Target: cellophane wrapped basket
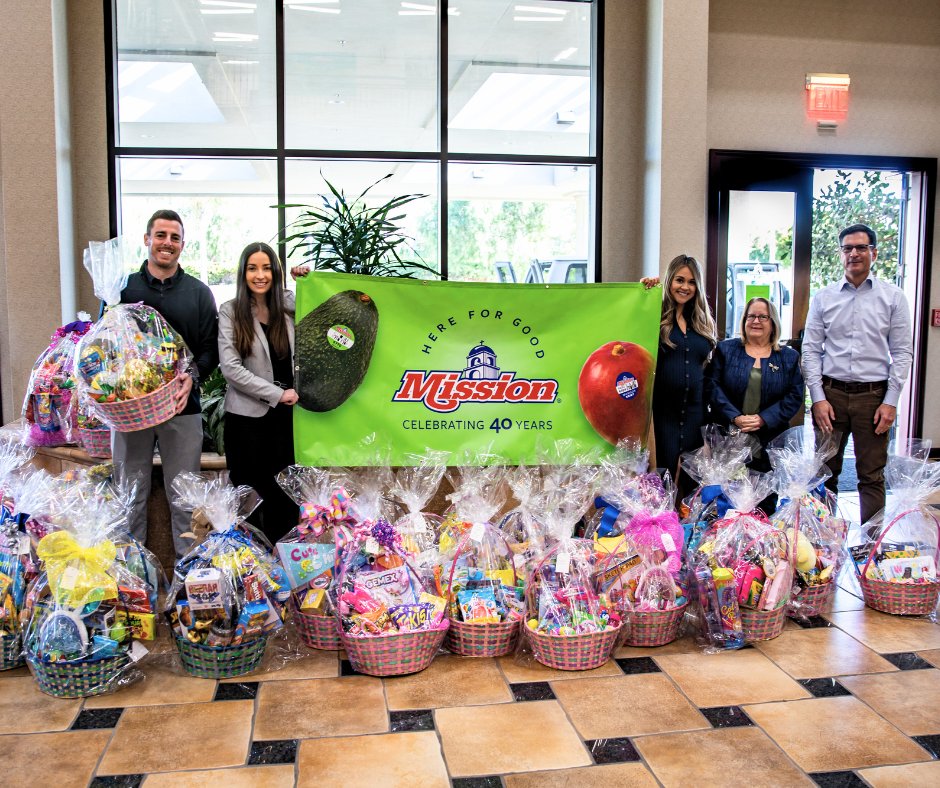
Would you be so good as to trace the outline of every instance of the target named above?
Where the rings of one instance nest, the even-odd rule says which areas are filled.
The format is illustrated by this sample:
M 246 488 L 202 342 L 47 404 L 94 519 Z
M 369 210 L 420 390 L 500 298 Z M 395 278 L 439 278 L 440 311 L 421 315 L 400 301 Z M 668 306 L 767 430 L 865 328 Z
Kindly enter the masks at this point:
M 635 467 L 622 474 L 623 465 L 606 469 L 604 486 L 596 502 L 598 509 L 593 520 L 599 527 L 595 534 L 598 553 L 601 557 L 601 569 L 598 574 L 600 587 L 618 607 L 624 620 L 624 645 L 640 647 L 662 646 L 676 639 L 688 603 L 683 559 L 684 532 L 673 506 L 674 492 L 668 472 L 664 479 L 655 473 L 636 473 Z
M 834 514 L 826 500 L 824 483 L 830 475 L 825 463 L 837 450 L 838 436 L 816 437 L 799 426 L 782 433 L 768 445 L 767 451 L 773 470 L 775 488 L 779 496 L 778 509 L 772 516 L 773 524 L 785 531 L 794 561 L 794 583 L 787 609 L 787 616 L 803 619 L 816 616 L 830 604 L 840 572 L 847 556 L 846 545 L 848 522 Z
M 226 478 L 183 472 L 173 480 L 176 504 L 207 519 L 213 529 L 204 540 L 177 562 L 171 587 L 166 600 L 165 615 L 170 625 L 183 669 L 187 674 L 210 679 L 232 678 L 252 672 L 261 664 L 269 637 L 283 627 L 284 608 L 290 593 L 286 574 L 273 555 L 273 550 L 263 536 L 244 522 L 261 500 L 250 487 L 232 487 Z
M 44 573 L 29 586 L 24 616 L 28 621 L 23 638 L 27 661 L 41 691 L 57 697 L 86 697 L 116 690 L 142 677 L 137 665 L 148 653 L 157 633 L 156 607 L 160 573 L 156 559 L 126 534 L 126 498 L 102 496 L 101 490 L 83 481 L 70 484 L 64 510 L 57 519 L 60 528 L 47 533 L 38 543 L 37 551 Z
M 182 384 L 181 376 L 192 367 L 192 355 L 182 339 L 156 310 L 142 304 L 120 304 L 120 294 L 127 275 L 124 267 L 123 248 L 118 238 L 104 243 L 92 243 L 86 251 L 84 262 L 94 281 L 96 294 L 108 304 L 104 314 L 79 341 L 75 353 L 77 391 L 86 397 L 95 416 L 103 423 L 120 432 L 130 432 L 152 427 L 171 419 L 177 411 L 176 396 Z
M 276 543 L 277 555 L 285 571 L 291 591 L 290 602 L 291 618 L 303 643 L 309 648 L 331 650 L 340 649 L 338 626 L 329 591 L 336 570 L 336 547 L 334 529 L 354 522 L 348 493 L 337 485 L 333 475 L 328 469 L 294 465 L 277 474 L 278 483 L 299 506 L 300 517 L 298 525 Z
M 869 522 L 863 530 L 868 539 L 851 550 L 866 606 L 881 612 L 898 615 L 925 616 L 935 619 L 940 589 L 937 566 L 940 555 L 940 519 L 927 501 L 940 490 L 940 463 L 932 463 L 923 458 L 904 456 L 890 456 L 885 471 L 886 484 L 890 492 L 889 506 Z
M 689 557 L 698 596 L 703 638 L 707 649 L 741 648 L 747 641 L 772 639 L 781 633 L 786 620 L 786 608 L 792 587 L 793 573 L 789 542 L 783 529 L 773 525 L 756 506 L 772 489 L 773 482 L 769 474 L 750 473 L 749 478 L 725 484 L 722 490 L 734 507 L 726 511 L 725 516 L 712 522 Z
M 357 509 L 363 519 L 351 527 L 337 528 L 339 570 L 332 588 L 333 604 L 339 616 L 341 642 L 354 669 L 361 673 L 377 676 L 391 676 L 418 672 L 428 667 L 443 642 L 449 623 L 446 615 L 444 599 L 433 593 L 430 578 L 421 575 L 403 548 L 402 536 L 387 518 L 379 515 L 375 502 L 357 500 Z
M 75 321 L 57 329 L 51 338 L 49 346 L 39 355 L 31 373 L 22 410 L 25 428 L 24 441 L 32 446 L 59 446 L 74 442 L 73 430 L 75 425 L 73 364 L 76 345 L 92 324 L 84 321 Z
M 450 624 L 444 644 L 450 652 L 464 656 L 495 657 L 515 652 L 525 609 L 523 587 L 516 570 L 514 551 L 508 538 L 492 521 L 505 503 L 506 486 L 500 482 L 506 473 L 501 466 L 483 467 L 466 467 L 451 475 L 453 508 L 441 525 L 439 543 L 441 558 L 442 595 L 447 599 Z
M 104 424 L 95 416 L 91 401 L 87 396 L 79 394 L 77 398 L 77 407 L 76 426 L 77 440 L 82 449 L 92 458 L 111 459 L 111 428 Z

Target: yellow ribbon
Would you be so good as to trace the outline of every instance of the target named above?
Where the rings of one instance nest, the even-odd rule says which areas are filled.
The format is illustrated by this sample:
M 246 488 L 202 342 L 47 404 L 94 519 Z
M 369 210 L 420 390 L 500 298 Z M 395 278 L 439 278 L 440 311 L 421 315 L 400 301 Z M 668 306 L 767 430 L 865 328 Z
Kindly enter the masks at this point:
M 112 541 L 105 540 L 88 547 L 81 546 L 69 532 L 58 531 L 46 535 L 40 541 L 37 548 L 37 555 L 44 564 L 50 586 L 58 603 L 76 609 L 88 604 L 116 598 L 118 594 L 117 583 L 108 573 L 116 557 L 116 547 Z

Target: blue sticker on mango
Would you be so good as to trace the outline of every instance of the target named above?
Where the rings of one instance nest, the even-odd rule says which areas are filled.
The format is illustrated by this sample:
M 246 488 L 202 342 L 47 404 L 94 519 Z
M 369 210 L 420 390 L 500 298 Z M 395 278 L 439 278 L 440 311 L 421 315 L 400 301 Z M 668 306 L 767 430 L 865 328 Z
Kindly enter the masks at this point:
M 628 400 L 634 398 L 638 392 L 639 384 L 635 376 L 628 372 L 623 372 L 618 377 L 615 384 L 618 395 L 624 399 Z

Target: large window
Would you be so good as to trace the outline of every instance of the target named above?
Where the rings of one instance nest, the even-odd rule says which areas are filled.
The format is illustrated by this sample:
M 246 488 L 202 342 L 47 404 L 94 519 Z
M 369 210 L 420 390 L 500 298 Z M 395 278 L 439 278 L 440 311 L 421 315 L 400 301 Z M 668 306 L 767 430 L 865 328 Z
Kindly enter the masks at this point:
M 368 195 L 381 201 L 402 193 L 426 195 L 406 206 L 403 223 L 420 258 L 450 279 L 574 282 L 594 280 L 598 222 L 595 198 L 598 168 L 600 0 L 452 0 L 448 3 L 377 0 L 104 0 L 114 36 L 108 39 L 113 80 L 113 230 L 134 237 L 142 236 L 146 219 L 156 208 L 171 207 L 183 214 L 188 242 L 183 265 L 209 283 L 220 300 L 230 296 L 238 253 L 251 240 L 273 241 L 292 215 L 277 204 L 317 202 L 329 182 L 352 197 L 390 173 Z

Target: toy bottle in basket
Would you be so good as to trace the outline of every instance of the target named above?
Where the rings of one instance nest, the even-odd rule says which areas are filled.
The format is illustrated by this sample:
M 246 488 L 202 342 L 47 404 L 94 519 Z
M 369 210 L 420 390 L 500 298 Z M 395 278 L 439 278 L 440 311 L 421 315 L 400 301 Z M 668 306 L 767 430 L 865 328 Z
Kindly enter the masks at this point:
M 103 243 L 93 242 L 85 252 L 84 263 L 94 282 L 96 295 L 108 304 L 104 314 L 78 342 L 75 352 L 76 379 L 78 392 L 87 397 L 94 416 L 102 423 L 118 431 L 127 432 L 153 427 L 172 418 L 177 410 L 176 396 L 183 376 L 192 366 L 192 355 L 182 339 L 156 310 L 142 304 L 120 304 L 120 295 L 127 276 L 120 239 Z
M 31 373 L 23 406 L 22 413 L 25 429 L 24 440 L 29 446 L 58 446 L 73 442 L 74 404 L 73 400 L 74 380 L 72 376 L 75 346 L 92 324 L 84 321 L 75 321 L 57 329 L 53 335 L 49 345 L 39 356 Z
M 682 502 L 681 509 L 687 544 L 694 547 L 710 522 L 724 515 L 731 504 L 722 492 L 722 484 L 748 476 L 747 464 L 760 444 L 752 434 L 736 431 L 728 432 L 719 425 L 712 424 L 701 427 L 704 443 L 699 449 L 682 455 L 681 464 L 686 473 L 699 484 L 694 493 Z
M 252 672 L 261 664 L 270 635 L 283 627 L 283 613 L 290 591 L 283 568 L 277 563 L 265 540 L 243 521 L 261 502 L 255 491 L 248 487 L 232 487 L 226 479 L 185 472 L 174 478 L 173 486 L 177 505 L 206 517 L 213 529 L 204 540 L 177 562 L 171 587 L 166 600 L 165 615 L 171 627 L 183 669 L 191 675 L 215 679 L 236 677 Z
M 329 591 L 334 577 L 336 558 L 335 528 L 353 524 L 356 520 L 352 513 L 349 497 L 342 487 L 337 487 L 329 470 L 294 465 L 277 475 L 277 482 L 293 500 L 299 504 L 300 518 L 298 525 L 276 543 L 277 554 L 283 566 L 291 592 L 290 599 L 291 617 L 304 644 L 310 648 L 332 650 L 340 649 L 338 626 Z
M 927 501 L 940 490 L 940 465 L 919 457 L 890 456 L 884 473 L 889 494 L 889 506 L 862 528 L 868 539 L 851 549 L 863 596 L 867 606 L 885 613 L 935 617 L 940 589 L 937 566 L 940 555 L 940 520 Z
M 37 551 L 44 573 L 29 586 L 24 613 L 27 623 L 23 638 L 28 665 L 42 691 L 57 697 L 85 697 L 112 691 L 142 677 L 135 665 L 148 653 L 156 634 L 155 612 L 157 589 L 138 560 L 130 559 L 122 546 L 126 511 L 117 501 L 91 494 L 77 507 L 78 496 L 72 497 L 69 511 L 58 514 L 61 529 L 49 533 L 39 541 Z
M 772 639 L 782 632 L 793 579 L 790 545 L 783 529 L 773 525 L 761 511 L 754 508 L 772 489 L 770 474 L 751 473 L 750 477 L 723 485 L 723 492 L 736 508 L 727 511 L 724 517 L 713 522 L 689 556 L 699 601 L 703 636 L 709 648 L 740 648 L 747 641 Z
M 794 561 L 794 585 L 787 611 L 790 617 L 805 618 L 815 616 L 828 606 L 836 587 L 838 577 L 847 555 L 845 544 L 848 529 L 846 521 L 833 515 L 824 501 L 817 497 L 830 473 L 825 463 L 836 452 L 839 436 L 817 437 L 798 426 L 784 432 L 768 445 L 767 452 L 773 469 L 775 489 L 780 497 L 777 510 L 772 517 L 773 524 L 785 531 Z
M 516 568 L 516 552 L 505 534 L 491 522 L 504 503 L 504 495 L 484 494 L 482 485 L 475 480 L 478 475 L 493 470 L 467 467 L 453 480 L 457 483 L 453 497 L 455 510 L 441 524 L 439 542 L 441 557 L 441 591 L 448 601 L 448 612 L 451 620 L 444 646 L 453 653 L 467 656 L 490 657 L 501 656 L 515 651 L 521 623 L 525 613 L 523 590 Z
M 683 529 L 673 508 L 674 492 L 667 473 L 665 481 L 653 473 L 632 476 L 623 481 L 621 489 L 608 489 L 601 499 L 605 505 L 594 518 L 608 535 L 595 540 L 600 566 L 597 574 L 599 587 L 619 609 L 625 621 L 624 644 L 631 646 L 650 647 L 664 645 L 676 639 L 688 602 L 683 573 Z
M 350 529 L 337 529 L 339 568 L 332 590 L 334 606 L 339 616 L 341 641 L 354 669 L 361 673 L 378 676 L 399 675 L 421 671 L 431 663 L 445 636 L 449 623 L 445 613 L 445 600 L 433 593 L 428 578 L 422 577 L 404 550 L 401 535 L 387 519 L 380 517 L 366 519 Z M 356 506 L 365 517 L 374 512 L 360 506 Z

